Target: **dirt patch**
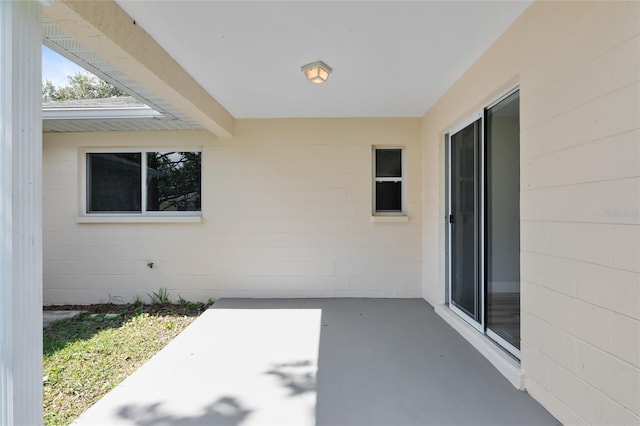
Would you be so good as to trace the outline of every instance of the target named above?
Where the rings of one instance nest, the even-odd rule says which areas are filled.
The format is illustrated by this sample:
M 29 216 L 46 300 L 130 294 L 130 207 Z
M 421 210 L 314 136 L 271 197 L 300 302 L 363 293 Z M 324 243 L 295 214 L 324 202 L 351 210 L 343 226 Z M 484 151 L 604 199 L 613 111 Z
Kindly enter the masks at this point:
M 211 306 L 211 303 L 187 302 L 189 303 L 175 304 L 114 304 L 110 303 L 106 304 L 76 305 L 48 305 L 43 308 L 46 311 L 83 311 L 92 314 L 109 314 L 134 315 L 143 312 L 151 314 L 181 315 L 192 316 L 198 316 Z

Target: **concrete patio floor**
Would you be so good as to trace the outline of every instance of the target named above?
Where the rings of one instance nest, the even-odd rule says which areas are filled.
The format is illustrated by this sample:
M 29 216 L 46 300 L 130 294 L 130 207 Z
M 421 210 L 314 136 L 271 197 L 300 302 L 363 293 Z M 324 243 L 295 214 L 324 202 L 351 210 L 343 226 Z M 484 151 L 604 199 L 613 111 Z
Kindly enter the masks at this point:
M 83 425 L 413 425 L 551 425 L 560 423 L 525 392 L 518 391 L 473 348 L 440 318 L 426 302 L 416 299 L 224 299 L 217 302 L 163 350 L 81 416 L 74 424 Z

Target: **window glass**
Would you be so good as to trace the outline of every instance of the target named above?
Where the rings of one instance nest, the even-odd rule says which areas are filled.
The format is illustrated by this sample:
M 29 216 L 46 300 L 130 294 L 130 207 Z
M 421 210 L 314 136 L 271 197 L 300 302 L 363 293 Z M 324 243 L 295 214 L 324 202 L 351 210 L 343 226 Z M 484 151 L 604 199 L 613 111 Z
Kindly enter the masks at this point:
M 375 158 L 376 172 L 376 177 L 398 177 L 402 176 L 402 167 L 401 165 L 402 149 L 375 149 L 376 159 Z
M 402 211 L 402 196 L 401 198 L 402 188 L 400 182 L 376 182 L 376 211 L 381 212 L 398 212 Z
M 201 152 L 147 152 L 147 211 L 200 211 L 201 177 Z
M 374 148 L 374 205 L 373 207 L 374 213 L 403 213 L 403 172 L 402 168 L 403 148 Z
M 86 213 L 128 213 L 197 212 L 201 211 L 201 152 L 164 151 L 160 152 L 141 151 L 122 153 L 86 153 Z
M 87 212 L 141 212 L 141 153 L 88 153 L 87 158 Z

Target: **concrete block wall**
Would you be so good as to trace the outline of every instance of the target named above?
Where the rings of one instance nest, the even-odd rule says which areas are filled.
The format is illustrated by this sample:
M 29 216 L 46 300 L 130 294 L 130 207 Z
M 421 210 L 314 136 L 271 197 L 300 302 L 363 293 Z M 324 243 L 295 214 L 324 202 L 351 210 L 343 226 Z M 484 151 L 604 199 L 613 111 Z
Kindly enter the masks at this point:
M 640 2 L 534 2 L 423 118 L 424 220 L 423 250 L 425 257 L 423 288 L 425 298 L 435 305 L 444 302 L 444 231 L 443 135 L 451 124 L 478 109 L 512 85 L 519 84 L 521 95 L 521 196 L 522 366 L 528 391 L 565 424 L 623 425 L 640 424 Z
M 421 228 L 422 216 L 420 119 L 345 119 L 237 120 L 234 139 L 217 139 L 206 132 L 117 132 L 44 134 L 44 304 L 114 302 L 126 302 L 165 287 L 175 299 L 179 295 L 192 301 L 227 296 L 262 297 L 421 297 Z M 76 223 L 81 210 L 79 173 L 83 147 L 118 147 L 203 149 L 202 223 Z M 371 223 L 372 145 L 406 147 L 406 179 L 409 221 L 402 223 Z M 145 265 L 154 261 L 153 270 Z

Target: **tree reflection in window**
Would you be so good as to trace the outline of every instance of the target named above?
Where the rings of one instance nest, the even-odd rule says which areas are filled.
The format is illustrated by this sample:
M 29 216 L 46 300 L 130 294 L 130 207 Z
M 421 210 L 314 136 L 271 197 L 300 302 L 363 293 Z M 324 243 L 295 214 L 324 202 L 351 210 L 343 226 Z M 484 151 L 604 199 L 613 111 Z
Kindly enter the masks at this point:
M 147 211 L 201 211 L 201 152 L 147 152 Z

